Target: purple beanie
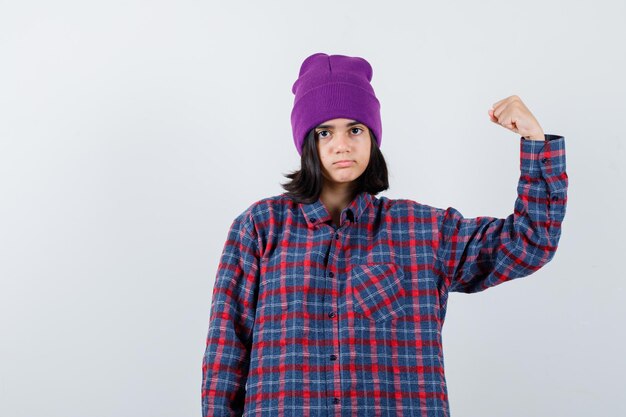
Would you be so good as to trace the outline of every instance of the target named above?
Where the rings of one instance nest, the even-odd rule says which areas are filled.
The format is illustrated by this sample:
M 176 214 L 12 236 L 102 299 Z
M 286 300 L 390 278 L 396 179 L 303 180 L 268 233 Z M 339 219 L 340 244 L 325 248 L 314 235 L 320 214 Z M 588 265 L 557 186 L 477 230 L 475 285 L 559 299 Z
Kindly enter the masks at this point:
M 380 114 L 380 104 L 370 83 L 373 72 L 371 65 L 364 58 L 341 55 L 329 55 L 320 52 L 311 55 L 302 62 L 298 78 L 292 86 L 292 92 L 295 96 L 291 117 L 294 141 L 299 154 L 301 155 L 303 143 L 308 132 L 316 126 L 325 121 L 336 118 L 347 118 L 356 120 L 366 125 L 374 134 L 379 148 L 382 140 L 382 126 Z

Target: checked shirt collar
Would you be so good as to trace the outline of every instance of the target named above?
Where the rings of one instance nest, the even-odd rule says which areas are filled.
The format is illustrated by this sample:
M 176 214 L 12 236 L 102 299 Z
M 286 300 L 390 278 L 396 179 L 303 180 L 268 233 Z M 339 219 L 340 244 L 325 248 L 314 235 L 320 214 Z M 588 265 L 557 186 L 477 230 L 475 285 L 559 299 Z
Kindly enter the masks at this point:
M 340 216 L 340 226 L 343 226 L 347 219 L 358 224 L 362 216 L 370 205 L 372 205 L 373 196 L 365 191 L 360 191 L 353 199 L 348 206 L 343 209 Z M 307 204 L 302 202 L 298 204 L 303 213 L 309 227 L 313 227 L 319 224 L 331 221 L 332 218 L 328 210 L 319 197 L 315 202 Z

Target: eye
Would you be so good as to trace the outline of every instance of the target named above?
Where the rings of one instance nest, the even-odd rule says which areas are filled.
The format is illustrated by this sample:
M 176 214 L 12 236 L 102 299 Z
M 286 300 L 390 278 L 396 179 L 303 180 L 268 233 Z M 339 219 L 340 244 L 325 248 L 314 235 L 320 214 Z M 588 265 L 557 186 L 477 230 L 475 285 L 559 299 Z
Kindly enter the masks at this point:
M 363 131 L 363 129 L 356 127 L 351 129 L 354 130 L 352 131 L 357 130 Z M 359 133 L 354 133 L 357 134 Z
M 324 133 L 328 133 L 328 131 L 326 130 L 321 130 L 317 132 L 317 136 L 323 138 L 329 137 L 326 135 L 324 135 Z

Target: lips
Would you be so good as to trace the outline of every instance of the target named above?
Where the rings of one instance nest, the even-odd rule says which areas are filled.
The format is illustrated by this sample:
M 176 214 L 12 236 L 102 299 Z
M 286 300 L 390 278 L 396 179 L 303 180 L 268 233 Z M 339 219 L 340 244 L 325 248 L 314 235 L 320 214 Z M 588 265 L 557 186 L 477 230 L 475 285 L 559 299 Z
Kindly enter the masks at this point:
M 354 164 L 354 161 L 348 160 L 344 160 L 342 161 L 338 161 L 333 164 L 340 167 L 346 167 L 350 166 Z

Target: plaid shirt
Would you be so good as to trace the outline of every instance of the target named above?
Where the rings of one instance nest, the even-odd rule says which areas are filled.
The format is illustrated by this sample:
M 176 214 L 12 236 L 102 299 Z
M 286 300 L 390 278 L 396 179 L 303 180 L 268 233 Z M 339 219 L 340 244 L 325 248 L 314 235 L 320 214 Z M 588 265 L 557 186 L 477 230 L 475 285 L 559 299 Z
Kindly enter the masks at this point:
M 442 347 L 442 330 L 449 291 L 475 293 L 516 278 L 528 276 L 550 261 L 556 252 L 566 207 L 568 180 L 566 172 L 564 136 L 546 135 L 546 142 L 520 138 L 521 171 L 513 213 L 505 218 L 483 217 L 465 218 L 455 208 L 439 209 L 407 199 L 377 198 L 362 191 L 341 211 L 339 227 L 333 226 L 331 216 L 320 199 L 311 204 L 294 203 L 283 194 L 257 201 L 237 217 L 231 225 L 220 261 L 213 291 L 207 342 L 202 364 L 202 416 L 342 416 L 450 416 Z

